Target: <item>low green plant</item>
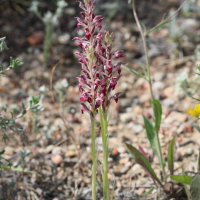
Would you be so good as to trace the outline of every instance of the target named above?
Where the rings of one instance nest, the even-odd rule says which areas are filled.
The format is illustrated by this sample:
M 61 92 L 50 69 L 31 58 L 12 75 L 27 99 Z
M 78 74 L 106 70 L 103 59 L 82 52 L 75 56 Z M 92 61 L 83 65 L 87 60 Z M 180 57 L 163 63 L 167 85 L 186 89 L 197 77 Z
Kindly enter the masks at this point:
M 152 148 L 156 154 L 158 158 L 162 172 L 162 178 L 157 177 L 155 172 L 151 165 L 145 152 L 141 146 L 138 150 L 130 144 L 127 143 L 126 145 L 131 155 L 135 162 L 142 166 L 157 187 L 165 191 L 164 189 L 166 184 L 172 184 L 172 189 L 168 195 L 167 193 L 164 199 L 176 198 L 177 192 L 174 187 L 174 182 L 171 182 L 171 180 L 175 180 L 179 183 L 183 183 L 188 199 L 192 198 L 192 200 L 197 198 L 195 196 L 199 198 L 198 193 L 200 188 L 197 185 L 199 178 L 197 175 L 195 178 L 184 174 L 178 175 L 174 174 L 175 146 L 176 137 L 173 138 L 170 143 L 168 149 L 167 160 L 167 164 L 162 154 L 160 142 L 159 137 L 159 132 L 161 121 L 162 111 L 162 107 L 160 102 L 154 98 L 154 94 L 153 94 L 151 77 L 150 70 L 150 63 L 148 54 L 148 50 L 146 42 L 146 36 L 151 32 L 157 29 L 170 22 L 172 17 L 180 10 L 187 1 L 187 0 L 183 2 L 183 3 L 175 13 L 171 16 L 166 19 L 163 19 L 163 21 L 149 31 L 147 31 L 143 23 L 139 21 L 138 16 L 136 11 L 135 0 L 132 0 L 133 13 L 142 38 L 143 45 L 146 58 L 146 68 L 142 65 L 143 74 L 140 73 L 131 69 L 126 66 L 123 67 L 136 74 L 148 81 L 150 87 L 151 99 L 150 103 L 153 109 L 153 124 L 147 117 L 143 116 L 144 124 L 146 130 L 146 134 Z M 188 113 L 194 116 L 199 118 L 200 114 L 200 104 L 194 107 L 194 111 L 191 107 Z M 189 192 L 187 184 L 188 185 L 192 185 Z M 200 128 L 197 126 L 193 126 L 196 128 L 200 131 Z M 167 174 L 166 165 L 168 168 L 169 173 Z M 184 188 L 178 188 L 181 190 Z M 200 75 L 200 73 L 196 74 Z
M 7 105 L 4 105 L 0 110 L 0 128 L 2 132 L 2 139 L 5 143 L 9 141 L 10 140 L 9 137 L 8 133 L 10 130 L 17 133 L 22 134 L 24 134 L 24 129 L 16 126 L 16 120 L 23 117 L 26 113 L 29 110 L 33 109 L 37 109 L 39 105 L 38 106 L 39 101 L 38 97 L 31 97 L 29 101 L 29 105 L 26 107 L 22 102 L 22 110 L 19 114 L 14 117 L 14 111 L 19 110 L 18 107 L 15 106 L 10 113 L 10 117 L 8 117 L 7 109 Z M 5 73 L 10 70 L 20 67 L 23 63 L 18 60 L 19 59 L 13 59 L 11 56 L 10 60 L 10 64 L 5 70 L 1 62 L 0 63 L 0 75 L 4 77 L 6 76 Z M 3 157 L 3 155 L 5 152 L 5 150 L 4 150 L 0 152 L 0 168 L 3 169 L 10 169 L 12 165 L 12 163 L 8 160 Z M 0 39 L 0 49 L 1 51 L 6 50 L 8 50 L 8 48 L 5 42 L 5 37 L 1 38 Z M 18 171 L 22 171 L 22 168 L 18 168 Z
M 40 5 L 39 1 L 32 1 L 29 11 L 34 12 L 39 19 L 44 23 L 45 29 L 45 33 L 43 49 L 43 54 L 44 58 L 43 61 L 46 65 L 47 62 L 49 51 L 54 39 L 54 35 L 55 29 L 59 24 L 59 19 L 61 18 L 63 11 L 64 8 L 68 5 L 65 1 L 61 0 L 58 0 L 57 3 L 57 7 L 55 13 L 50 12 L 52 11 L 47 11 L 42 18 L 42 15 L 38 9 L 39 3 Z
M 68 79 L 64 79 L 56 83 L 56 85 L 54 87 L 57 92 L 59 96 L 59 102 L 62 103 L 65 101 L 64 97 L 63 96 L 65 91 L 69 85 L 68 81 L 66 80 Z

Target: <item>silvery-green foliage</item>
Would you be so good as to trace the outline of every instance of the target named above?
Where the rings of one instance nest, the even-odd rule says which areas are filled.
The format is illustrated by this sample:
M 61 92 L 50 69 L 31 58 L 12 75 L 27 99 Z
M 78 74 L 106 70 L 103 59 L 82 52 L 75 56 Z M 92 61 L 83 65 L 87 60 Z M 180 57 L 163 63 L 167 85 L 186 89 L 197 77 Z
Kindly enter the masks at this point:
M 63 9 L 68 5 L 65 1 L 61 0 L 57 1 L 57 7 L 55 13 L 50 12 L 52 11 L 48 11 L 44 14 L 43 18 L 42 16 L 38 9 L 38 5 L 39 5 L 38 1 L 33 1 L 31 5 L 29 10 L 35 13 L 40 20 L 44 23 L 45 27 L 45 34 L 43 50 L 44 56 L 44 63 L 46 63 L 47 62 L 48 54 L 49 49 L 53 41 L 53 36 L 55 27 L 59 25 L 59 19 L 61 16 L 63 12 Z
M 37 1 L 33 1 L 32 0 L 31 5 L 29 9 L 29 11 L 34 12 L 38 12 L 38 8 L 39 2 Z
M 33 116 L 32 120 L 33 124 L 33 132 L 34 132 L 36 136 L 39 130 L 39 126 L 38 113 L 44 110 L 43 105 L 43 100 L 45 96 L 45 95 L 48 90 L 45 86 L 42 86 L 39 88 L 40 96 L 31 97 L 27 98 L 27 104 L 31 106 L 33 102 L 38 101 L 39 103 L 40 104 L 36 106 L 38 107 L 32 107 L 31 112 L 32 110 Z
M 183 32 L 177 24 L 177 13 L 172 19 L 171 23 L 169 23 L 169 33 L 170 37 L 173 41 L 177 42 L 180 37 L 182 36 Z M 169 16 L 170 16 L 174 13 L 170 12 Z
M 65 79 L 61 80 L 59 83 L 58 81 L 54 87 L 55 88 L 57 92 L 62 91 L 63 92 L 69 85 L 68 81 L 66 80 L 68 79 Z
M 189 79 L 188 74 L 186 71 L 181 71 L 177 76 L 175 80 L 175 87 L 177 91 L 181 91 L 185 89 L 186 89 L 186 87 L 188 84 L 188 77 Z
M 49 124 L 52 124 L 48 121 L 45 121 L 44 124 L 43 128 L 42 129 L 42 130 L 44 134 L 43 139 L 51 139 L 57 128 L 54 126 Z
M 54 87 L 57 92 L 58 92 L 59 96 L 59 100 L 61 103 L 65 101 L 64 100 L 63 96 L 64 92 L 69 85 L 68 81 L 66 80 L 68 79 L 65 79 L 61 80 L 59 83 L 58 81 Z

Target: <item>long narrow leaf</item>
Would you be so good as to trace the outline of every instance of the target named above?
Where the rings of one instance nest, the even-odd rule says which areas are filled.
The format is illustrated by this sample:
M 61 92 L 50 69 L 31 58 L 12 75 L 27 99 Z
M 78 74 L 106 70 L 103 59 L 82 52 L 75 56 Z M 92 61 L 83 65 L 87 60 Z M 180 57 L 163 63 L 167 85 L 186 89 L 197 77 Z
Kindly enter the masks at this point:
M 158 130 L 160 128 L 161 120 L 162 113 L 162 109 L 161 105 L 159 101 L 154 99 L 155 100 L 150 101 L 150 103 L 154 105 L 154 109 L 155 117 L 154 122 L 155 120 L 155 130 Z
M 151 194 L 152 194 L 152 193 L 155 188 L 153 187 L 148 190 L 148 191 L 141 195 L 141 197 L 145 197 Z
M 145 157 L 149 162 L 147 155 L 144 150 L 141 146 L 139 146 L 139 150 Z M 157 187 L 158 187 L 156 182 L 155 178 L 150 175 L 152 174 L 148 174 L 150 173 L 144 168 L 144 169 L 146 172 L 151 178 L 156 186 Z
M 191 185 L 193 179 L 194 178 L 186 175 L 174 175 L 169 177 L 171 178 L 171 179 L 179 183 L 181 183 Z
M 188 187 L 190 187 L 186 184 L 183 184 L 185 189 L 186 194 L 188 199 L 189 200 L 191 199 L 191 194 Z M 182 174 L 185 175 L 186 175 L 183 169 L 182 167 Z
M 121 65 L 121 67 L 133 73 L 134 74 L 135 74 L 145 79 L 146 81 L 147 79 L 147 78 L 139 72 L 136 71 L 124 65 Z
M 175 136 L 170 143 L 168 149 L 168 166 L 170 173 L 170 175 L 173 175 L 174 171 L 174 152 L 175 140 Z
M 169 20 L 165 22 L 164 22 L 152 29 L 148 32 L 147 32 L 145 36 L 147 36 L 152 32 L 158 29 L 168 23 L 172 21 L 173 20 Z
M 198 169 L 200 172 L 200 150 L 199 152 L 198 165 Z
M 199 200 L 200 198 L 200 175 L 196 175 L 193 180 L 191 184 L 191 190 L 190 188 L 192 199 L 193 200 Z
M 164 164 L 164 160 L 162 163 L 162 159 L 163 159 L 159 149 L 159 145 L 158 141 L 159 143 L 157 136 L 158 138 L 158 136 L 154 129 L 152 124 L 149 120 L 148 118 L 147 118 L 143 115 L 144 122 L 147 136 L 151 146 L 154 150 L 158 158 L 160 165 L 161 167 L 163 162 Z
M 192 127 L 196 128 L 200 133 L 200 127 L 196 125 L 192 125 Z
M 130 144 L 126 144 L 127 147 L 131 155 L 135 162 L 142 166 L 152 177 L 154 177 L 155 180 L 163 187 L 162 183 L 161 182 L 156 175 L 149 162 L 142 153 L 135 148 L 131 145 Z
M 1 166 L 2 169 L 14 171 L 23 172 L 27 173 L 36 174 L 40 176 L 41 175 L 37 173 L 37 172 L 24 169 L 20 167 L 13 167 L 5 166 Z
M 200 101 L 200 99 L 198 99 L 194 97 L 193 97 L 190 95 L 188 95 L 189 97 L 195 100 Z

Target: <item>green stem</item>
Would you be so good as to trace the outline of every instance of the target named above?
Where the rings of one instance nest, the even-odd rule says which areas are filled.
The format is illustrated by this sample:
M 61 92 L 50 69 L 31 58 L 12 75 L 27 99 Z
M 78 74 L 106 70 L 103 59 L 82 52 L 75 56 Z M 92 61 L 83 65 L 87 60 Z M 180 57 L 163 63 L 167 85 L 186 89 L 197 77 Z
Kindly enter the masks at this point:
M 92 199 L 95 200 L 96 200 L 96 161 L 97 163 L 95 152 L 95 119 L 93 115 L 91 118 L 91 133 L 92 137 L 91 135 L 92 139 L 92 165 L 93 163 L 92 170 Z
M 102 114 L 102 109 L 100 106 L 99 111 L 99 115 L 101 127 L 102 135 L 103 152 L 103 192 L 104 200 L 110 200 L 110 197 L 109 186 L 107 174 L 108 170 L 108 145 L 107 128 L 107 110 L 103 113 Z
M 150 64 L 148 54 L 148 50 L 146 42 L 146 38 L 144 34 L 140 23 L 138 18 L 135 6 L 135 0 L 133 0 L 132 3 L 133 10 L 133 14 L 135 18 L 137 25 L 139 29 L 143 44 L 145 53 L 146 61 L 146 65 L 148 78 L 149 86 L 150 86 L 151 100 L 154 100 L 154 97 L 152 87 L 152 83 L 150 69 Z M 158 135 L 158 131 L 156 131 L 157 135 L 157 142 L 159 146 L 159 152 L 161 156 L 161 165 L 163 173 L 164 181 L 166 184 L 166 179 L 165 168 L 163 160 L 163 157 L 161 149 L 160 142 Z M 154 118 L 156 117 L 155 112 L 155 108 L 153 104 L 153 108 Z

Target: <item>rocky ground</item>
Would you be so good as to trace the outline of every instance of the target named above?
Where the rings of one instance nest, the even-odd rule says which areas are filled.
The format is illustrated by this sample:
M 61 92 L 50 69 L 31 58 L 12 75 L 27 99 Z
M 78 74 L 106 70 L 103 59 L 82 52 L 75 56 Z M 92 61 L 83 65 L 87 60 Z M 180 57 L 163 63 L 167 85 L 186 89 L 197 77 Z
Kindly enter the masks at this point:
M 22 67 L 8 73 L 6 77 L 1 77 L 0 81 L 1 99 L 0 105 L 2 106 L 6 103 L 9 105 L 16 104 L 21 107 L 21 101 L 25 102 L 28 96 L 39 94 L 38 88 L 43 85 L 50 89 L 50 79 L 53 66 L 60 61 L 53 75 L 53 85 L 64 78 L 68 79 L 69 85 L 64 94 L 65 102 L 59 103 L 58 95 L 55 90 L 47 92 L 43 102 L 44 111 L 38 113 L 39 121 L 39 133 L 35 136 L 32 130 L 32 113 L 28 112 L 25 117 L 17 121 L 19 126 L 27 127 L 24 136 L 17 133 L 10 133 L 10 141 L 5 144 L 1 141 L 1 149 L 5 149 L 4 157 L 12 162 L 14 167 L 21 167 L 23 163 L 18 152 L 27 149 L 31 152 L 25 159 L 25 168 L 38 173 L 34 174 L 5 170 L 1 170 L 1 186 L 0 191 L 1 199 L 30 199 L 39 200 L 91 199 L 91 183 L 90 120 L 87 114 L 82 115 L 80 111 L 78 84 L 76 77 L 80 74 L 80 67 L 76 58 L 73 53 L 80 50 L 76 43 L 72 41 L 73 37 L 83 34 L 81 31 L 77 33 L 75 17 L 79 11 L 76 1 L 68 1 L 69 5 L 65 11 L 64 15 L 56 32 L 58 36 L 51 49 L 51 55 L 46 66 L 42 64 L 43 25 L 33 13 L 29 13 L 25 5 L 10 0 L 10 4 L 2 3 L 1 8 L 1 23 L 0 36 L 7 36 L 7 42 L 9 50 L 1 54 L 1 61 L 4 57 L 4 65 L 8 63 L 10 55 L 18 58 L 25 63 Z M 153 90 L 156 98 L 162 103 L 163 114 L 159 135 L 164 156 L 166 157 L 169 143 L 176 135 L 176 159 L 175 166 L 177 174 L 182 172 L 182 167 L 187 171 L 197 171 L 197 161 L 200 144 L 200 134 L 190 125 L 199 123 L 186 113 L 190 106 L 194 106 L 196 102 L 187 96 L 185 91 L 176 91 L 175 80 L 178 73 L 183 70 L 188 71 L 190 78 L 194 76 L 195 61 L 193 57 L 195 48 L 199 41 L 199 35 L 200 29 L 198 21 L 199 17 L 198 12 L 193 12 L 187 17 L 182 11 L 177 19 L 175 25 L 182 33 L 176 41 L 171 38 L 169 25 L 150 34 L 147 40 L 151 59 L 151 73 L 153 81 Z M 123 69 L 122 76 L 116 89 L 117 92 L 122 92 L 118 104 L 112 103 L 110 110 L 108 131 L 110 152 L 109 161 L 109 172 L 110 188 L 114 190 L 115 199 L 136 199 L 150 189 L 153 184 L 151 180 L 140 166 L 133 161 L 125 146 L 125 142 L 130 143 L 136 147 L 142 146 L 147 153 L 153 168 L 159 178 L 161 170 L 157 159 L 147 140 L 143 122 L 142 114 L 152 120 L 152 109 L 149 103 L 150 98 L 149 85 L 145 80 Z M 126 57 L 123 61 L 130 67 L 141 72 L 140 64 L 145 62 L 141 39 L 132 15 L 131 6 L 124 2 L 119 1 L 120 10 L 118 6 L 115 15 L 110 18 L 109 11 L 101 7 L 99 1 L 97 12 L 103 15 L 108 19 L 104 24 L 104 29 L 115 32 L 116 38 L 115 48 L 124 50 Z M 163 13 L 176 9 L 180 5 L 179 1 L 167 0 L 163 2 L 155 1 L 139 2 L 138 7 L 139 17 L 149 29 L 162 19 Z M 101 184 L 101 173 L 100 173 L 102 154 L 101 136 L 98 122 L 97 121 L 96 137 L 96 145 L 99 152 L 98 178 Z M 47 119 L 56 129 L 51 138 L 47 137 L 42 129 Z M 155 198 L 157 194 L 156 190 L 145 199 Z M 101 196 L 100 187 L 97 193 Z

